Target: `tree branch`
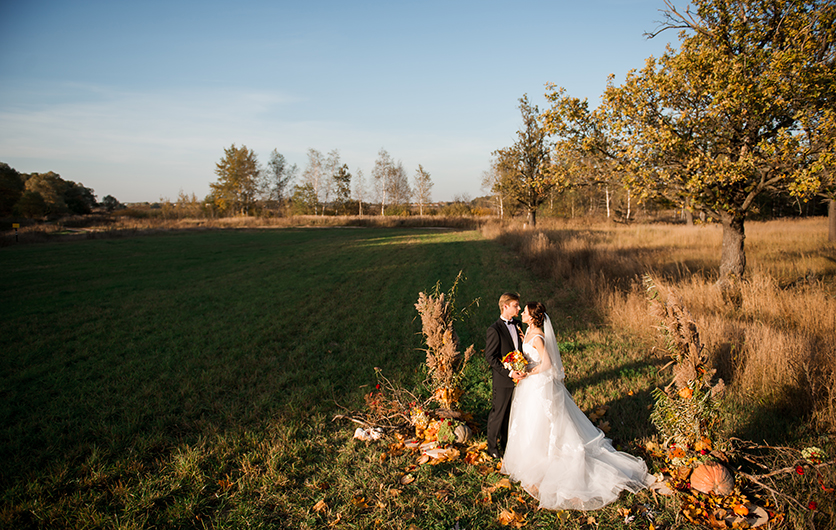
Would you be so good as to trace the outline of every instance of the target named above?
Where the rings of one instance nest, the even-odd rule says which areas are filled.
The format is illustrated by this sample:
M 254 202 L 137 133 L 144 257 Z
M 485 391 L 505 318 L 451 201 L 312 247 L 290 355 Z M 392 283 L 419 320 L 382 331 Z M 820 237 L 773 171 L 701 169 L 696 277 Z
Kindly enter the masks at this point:
M 665 31 L 673 29 L 686 30 L 692 30 L 707 36 L 713 36 L 713 33 L 701 26 L 690 10 L 690 6 L 687 7 L 684 15 L 680 13 L 670 0 L 663 0 L 668 10 L 661 10 L 666 19 L 658 23 L 661 25 L 653 32 L 645 32 L 644 35 L 649 39 L 654 38 Z
M 793 497 L 777 490 L 763 483 L 754 476 L 741 471 L 736 471 L 737 474 L 756 484 L 764 489 L 768 491 L 772 494 L 774 499 L 777 495 L 778 496 L 785 498 L 794 503 L 803 510 L 808 509 L 803 504 Z

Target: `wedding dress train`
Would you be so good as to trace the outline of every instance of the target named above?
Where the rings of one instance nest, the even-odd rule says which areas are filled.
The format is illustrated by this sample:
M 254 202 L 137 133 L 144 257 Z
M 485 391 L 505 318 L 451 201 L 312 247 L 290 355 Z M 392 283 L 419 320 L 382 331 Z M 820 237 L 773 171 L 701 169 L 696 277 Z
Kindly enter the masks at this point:
M 552 360 L 550 369 L 529 376 L 519 382 L 515 390 L 510 413 L 508 442 L 501 471 L 520 483 L 527 492 L 540 501 L 540 508 L 590 510 L 597 509 L 617 499 L 621 491 L 626 490 L 636 493 L 654 482 L 643 460 L 613 448 L 611 442 L 580 410 L 563 384 L 563 370 L 553 330 L 548 316 L 544 324 L 546 349 Z M 541 362 L 538 351 L 530 344 L 533 339 L 522 346 L 532 368 Z

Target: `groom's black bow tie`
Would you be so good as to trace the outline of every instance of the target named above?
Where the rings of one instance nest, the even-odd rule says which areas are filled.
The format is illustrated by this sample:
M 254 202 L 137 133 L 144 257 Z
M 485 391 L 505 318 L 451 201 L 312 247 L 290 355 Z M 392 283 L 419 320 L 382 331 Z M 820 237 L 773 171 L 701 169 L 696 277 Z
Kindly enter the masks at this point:
M 515 322 L 512 320 L 503 320 L 506 324 L 515 325 Z

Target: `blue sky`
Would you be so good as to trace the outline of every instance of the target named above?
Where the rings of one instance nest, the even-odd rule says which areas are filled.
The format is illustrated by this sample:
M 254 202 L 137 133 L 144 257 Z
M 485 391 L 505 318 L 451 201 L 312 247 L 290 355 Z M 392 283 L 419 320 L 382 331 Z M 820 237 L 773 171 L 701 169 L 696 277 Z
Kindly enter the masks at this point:
M 330 1 L 86 1 L 0 0 L 0 160 L 25 173 L 53 171 L 93 189 L 100 200 L 109 194 L 126 203 L 176 197 L 180 191 L 205 197 L 225 147 L 247 145 L 264 164 L 274 148 L 303 170 L 309 147 L 325 153 L 337 148 L 352 174 L 362 169 L 367 182 L 380 149 L 386 149 L 412 176 L 420 163 L 433 177 L 433 200 L 451 200 L 456 196 L 480 197 L 482 173 L 489 167 L 492 151 L 512 144 L 521 122 L 517 100 L 525 93 L 543 109 L 544 84 L 552 82 L 596 105 L 611 72 L 619 83 L 631 68 L 640 68 L 649 55 L 661 55 L 667 42 L 678 39 L 671 31 L 649 41 L 642 34 L 657 27 L 663 0 L 551 1 L 478 2 L 449 0 L 424 2 Z

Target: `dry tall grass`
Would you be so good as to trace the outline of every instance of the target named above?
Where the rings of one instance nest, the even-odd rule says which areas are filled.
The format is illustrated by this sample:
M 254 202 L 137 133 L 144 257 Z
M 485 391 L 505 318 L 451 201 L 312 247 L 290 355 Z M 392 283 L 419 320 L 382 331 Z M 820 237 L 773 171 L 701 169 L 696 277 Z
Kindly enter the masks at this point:
M 651 274 L 658 286 L 676 293 L 694 317 L 712 362 L 736 399 L 809 412 L 819 429 L 836 430 L 836 285 L 836 246 L 827 242 L 827 221 L 815 219 L 750 222 L 746 224 L 747 277 L 742 289 L 743 298 L 741 307 L 726 305 L 716 286 L 722 235 L 720 226 L 622 225 L 553 221 L 542 222 L 536 231 L 512 225 L 488 224 L 482 228 L 483 234 L 517 250 L 535 271 L 582 293 L 610 326 L 629 330 L 650 345 L 657 342 L 656 320 L 648 311 L 648 302 L 641 283 L 642 274 Z

